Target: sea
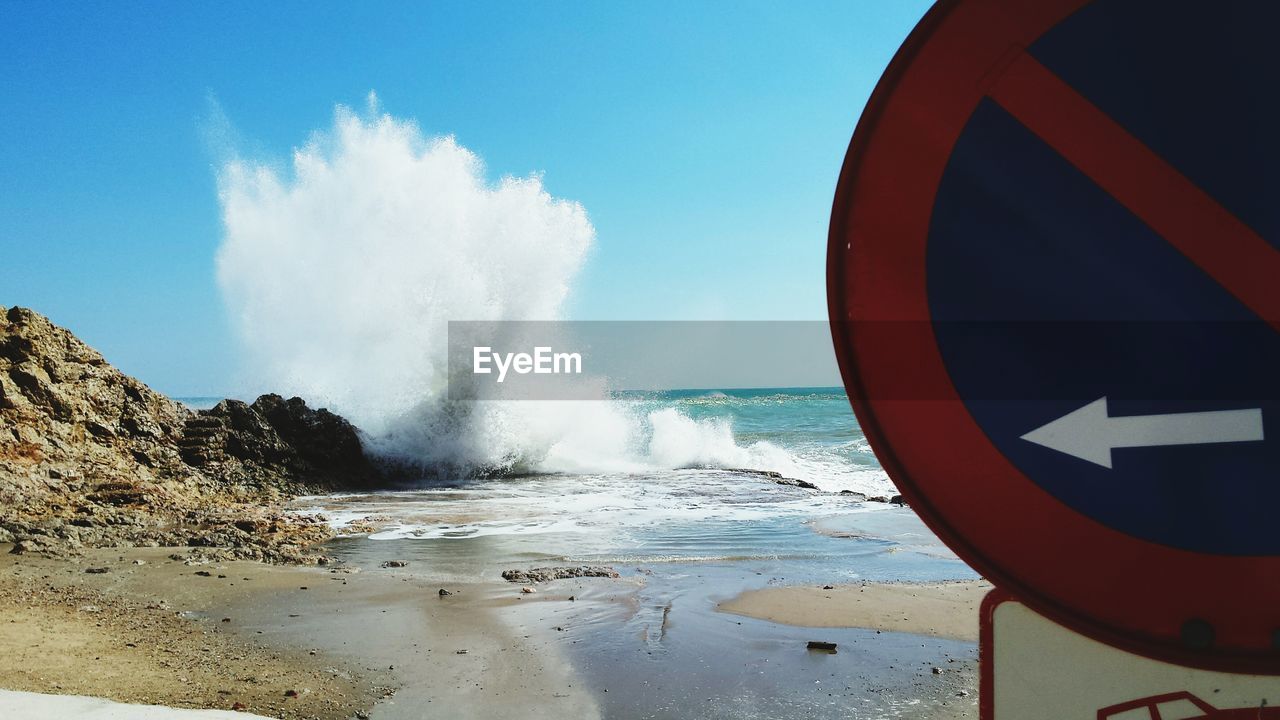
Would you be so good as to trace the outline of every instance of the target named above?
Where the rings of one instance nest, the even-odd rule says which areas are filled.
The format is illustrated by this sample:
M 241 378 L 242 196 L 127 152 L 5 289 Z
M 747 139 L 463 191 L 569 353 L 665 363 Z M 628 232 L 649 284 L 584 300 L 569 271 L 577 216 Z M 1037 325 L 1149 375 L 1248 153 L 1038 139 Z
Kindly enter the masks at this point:
M 377 548 L 389 542 L 435 557 L 430 564 L 444 578 L 475 575 L 479 556 L 495 567 L 530 561 L 564 564 L 668 564 L 767 562 L 788 568 L 791 576 L 834 581 L 962 579 L 974 576 L 911 512 L 884 502 L 898 493 L 858 427 L 843 388 L 788 388 L 782 389 L 694 390 L 619 394 L 612 400 L 630 416 L 648 418 L 647 447 L 612 470 L 544 471 L 521 467 L 506 473 L 431 475 L 402 489 L 299 498 L 295 510 L 323 513 L 341 535 L 352 525 L 377 527 L 377 532 L 357 536 Z M 192 408 L 211 407 L 216 398 L 183 398 Z M 801 480 L 817 490 L 786 483 Z

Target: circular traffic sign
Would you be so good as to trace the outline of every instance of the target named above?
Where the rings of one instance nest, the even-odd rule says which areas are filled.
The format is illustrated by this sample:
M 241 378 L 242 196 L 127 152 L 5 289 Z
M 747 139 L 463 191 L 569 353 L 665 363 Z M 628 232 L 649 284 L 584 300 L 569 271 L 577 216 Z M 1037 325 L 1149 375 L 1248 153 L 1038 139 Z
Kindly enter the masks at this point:
M 1223 669 L 1280 673 L 1280 390 L 1280 206 L 1270 168 L 1280 162 L 1280 55 L 1272 50 L 1280 5 L 1262 0 L 1212 4 L 1158 0 L 943 0 L 928 13 L 894 57 L 858 123 L 837 187 L 828 250 L 829 307 L 837 358 L 859 422 L 884 466 L 925 521 L 972 566 L 1041 612 L 1106 642 L 1174 662 Z

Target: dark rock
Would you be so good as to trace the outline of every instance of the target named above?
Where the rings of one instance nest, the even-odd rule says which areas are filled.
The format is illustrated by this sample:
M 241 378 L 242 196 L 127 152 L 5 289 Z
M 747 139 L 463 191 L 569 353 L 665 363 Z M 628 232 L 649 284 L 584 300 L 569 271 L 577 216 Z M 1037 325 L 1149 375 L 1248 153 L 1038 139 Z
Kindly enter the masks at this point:
M 868 497 L 862 493 L 845 489 L 847 490 L 841 490 L 839 494 L 850 498 L 857 501 L 867 501 Z
M 366 457 L 356 428 L 343 418 L 323 408 L 311 410 L 301 398 L 293 397 L 286 401 L 280 395 L 268 394 L 259 397 L 252 406 L 276 431 L 285 443 L 293 449 L 302 461 L 316 468 L 322 468 L 349 478 L 372 479 L 377 477 Z M 339 484 L 352 483 L 349 479 Z
M 391 561 L 386 561 L 381 564 L 381 568 L 400 568 L 408 566 L 408 561 L 390 560 Z
M 297 493 L 339 488 L 359 489 L 371 487 L 380 481 L 381 475 L 364 453 L 357 430 L 349 422 L 325 409 L 310 409 L 300 397 L 286 400 L 275 394 L 259 396 L 252 405 L 233 399 L 224 400 L 213 408 L 200 411 L 186 421 L 179 444 L 182 458 L 189 464 L 218 475 L 235 474 L 252 479 L 259 484 L 283 486 Z
M 907 506 L 908 503 L 905 500 L 902 495 L 894 495 L 889 499 L 889 503 L 903 507 Z
M 502 572 L 501 576 L 506 580 L 513 583 L 538 583 L 561 579 L 584 577 L 595 577 L 618 578 L 620 574 L 611 567 L 599 566 L 576 566 L 572 567 L 546 567 L 527 570 L 515 569 Z
M 105 574 L 109 572 L 109 569 L 106 567 L 93 567 L 89 568 L 85 568 L 84 572 L 90 574 Z

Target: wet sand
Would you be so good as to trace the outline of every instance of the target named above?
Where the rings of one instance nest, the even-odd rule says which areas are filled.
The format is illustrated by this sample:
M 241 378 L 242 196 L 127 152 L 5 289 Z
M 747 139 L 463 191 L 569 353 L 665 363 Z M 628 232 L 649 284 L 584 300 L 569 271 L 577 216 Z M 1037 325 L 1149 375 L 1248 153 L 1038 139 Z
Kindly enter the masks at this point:
M 982 599 L 993 586 L 983 580 L 941 583 L 866 583 L 828 587 L 796 586 L 769 587 L 745 592 L 717 607 L 720 611 L 789 625 L 820 628 L 852 627 L 924 635 L 977 642 L 978 633 L 978 609 Z
M 514 589 L 504 583 L 458 587 L 446 598 L 420 581 L 389 570 L 358 573 L 234 562 L 187 565 L 168 557 L 175 549 L 96 550 L 74 560 L 9 555 L 0 545 L 0 687 L 11 690 L 101 697 L 124 702 L 194 708 L 233 709 L 275 717 L 333 720 L 422 717 L 427 709 L 456 717 L 596 717 L 595 706 L 553 648 L 539 646 L 535 636 L 515 636 L 495 615 Z
M 541 596 L 522 601 L 519 586 L 503 583 L 433 584 L 404 570 L 375 568 L 344 577 L 345 584 L 330 585 L 329 592 L 314 594 L 287 592 L 231 604 L 228 611 L 244 617 L 244 627 L 272 646 L 316 648 L 321 653 L 358 670 L 384 669 L 395 678 L 396 692 L 380 702 L 369 716 L 375 720 L 419 720 L 424 717 L 592 720 L 600 716 L 595 701 L 550 638 L 551 628 L 523 628 L 509 621 L 503 608 L 521 602 L 568 602 L 564 597 Z M 446 589 L 451 595 L 440 596 L 439 589 Z

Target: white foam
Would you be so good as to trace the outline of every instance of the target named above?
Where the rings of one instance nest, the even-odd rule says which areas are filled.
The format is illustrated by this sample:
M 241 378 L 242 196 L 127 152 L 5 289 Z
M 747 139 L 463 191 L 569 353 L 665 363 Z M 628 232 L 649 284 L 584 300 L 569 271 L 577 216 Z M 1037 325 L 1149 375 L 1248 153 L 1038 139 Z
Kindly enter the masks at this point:
M 302 498 L 293 505 L 300 512 L 322 512 L 339 532 L 350 523 L 372 516 L 385 519 L 372 539 L 451 539 L 506 535 L 534 535 L 558 533 L 580 535 L 602 534 L 612 536 L 643 528 L 670 527 L 704 527 L 714 534 L 716 523 L 754 522 L 780 518 L 806 519 L 854 511 L 862 507 L 883 508 L 881 504 L 860 505 L 843 496 L 776 485 L 760 476 L 712 470 L 683 470 L 658 473 L 543 476 L 512 480 L 469 483 L 463 487 Z M 704 544 L 685 538 L 691 547 Z

